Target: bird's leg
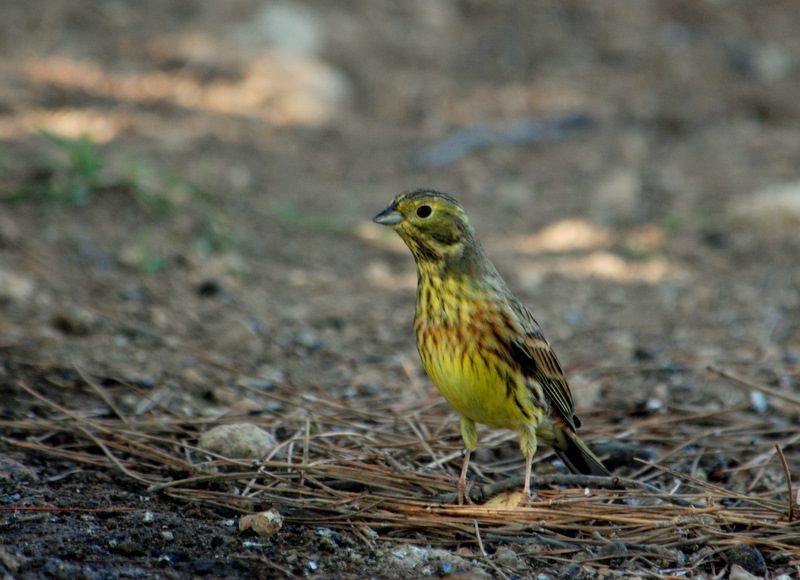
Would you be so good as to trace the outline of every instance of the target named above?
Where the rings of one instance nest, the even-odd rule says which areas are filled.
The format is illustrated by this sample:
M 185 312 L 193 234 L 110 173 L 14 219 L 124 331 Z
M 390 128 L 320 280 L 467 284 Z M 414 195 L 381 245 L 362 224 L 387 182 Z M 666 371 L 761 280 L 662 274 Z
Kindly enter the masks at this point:
M 532 466 L 532 455 L 526 455 L 525 480 L 523 492 L 523 501 L 528 502 L 532 501 L 532 497 L 530 489 L 530 482 Z
M 466 450 L 461 473 L 458 484 L 458 504 L 463 505 L 465 498 L 469 504 L 473 503 L 467 494 L 467 486 L 466 477 L 471 451 L 475 446 L 477 442 L 477 433 L 474 421 L 462 415 L 459 415 L 460 421 L 460 428 L 464 445 Z
M 469 503 L 473 503 L 467 494 L 467 487 L 466 478 L 469 461 L 471 452 L 471 448 L 467 448 L 465 454 L 464 460 L 457 488 L 458 501 L 458 505 L 463 505 L 465 497 Z
M 532 461 L 537 449 L 537 435 L 534 427 L 527 425 L 520 430 L 520 446 L 526 460 L 525 475 L 525 479 L 522 502 L 526 503 L 530 503 L 532 499 L 531 494 L 530 483 L 532 467 Z

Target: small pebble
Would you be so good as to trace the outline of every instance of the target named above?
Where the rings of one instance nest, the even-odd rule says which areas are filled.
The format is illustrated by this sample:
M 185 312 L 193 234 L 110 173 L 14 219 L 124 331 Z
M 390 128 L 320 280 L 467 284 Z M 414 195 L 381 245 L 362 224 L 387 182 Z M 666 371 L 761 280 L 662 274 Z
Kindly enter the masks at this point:
M 251 326 L 245 321 L 235 318 L 229 318 L 218 324 L 210 331 L 213 335 L 215 347 L 224 352 L 228 352 L 254 355 L 260 353 L 263 347 L 262 340 Z
M 763 576 L 757 576 L 749 572 L 740 566 L 738 565 L 732 565 L 730 573 L 729 580 L 763 580 Z
M 494 561 L 499 565 L 510 568 L 515 569 L 519 568 L 521 564 L 519 557 L 514 550 L 504 546 L 498 548 L 493 557 Z
M 196 291 L 199 296 L 206 298 L 216 296 L 222 292 L 222 284 L 218 279 L 212 278 L 204 281 L 197 285 Z
M 745 544 L 739 544 L 730 550 L 727 554 L 727 558 L 729 563 L 732 567 L 739 566 L 747 572 L 763 578 L 767 573 L 767 566 L 764 557 L 758 549 L 752 546 Z M 730 576 L 733 577 L 733 572 Z
M 660 399 L 656 398 L 648 398 L 645 404 L 645 408 L 649 411 L 657 411 L 663 409 L 663 403 Z
M 559 573 L 558 578 L 566 580 L 576 580 L 587 577 L 584 573 L 584 569 L 581 565 L 576 563 L 572 563 L 565 566 Z
M 66 335 L 79 336 L 85 336 L 89 335 L 91 326 L 94 322 L 92 316 L 86 312 L 75 311 L 63 312 L 55 315 L 51 320 L 51 325 L 57 330 Z
M 254 17 L 244 31 L 251 41 L 259 41 L 269 45 L 276 46 L 291 53 L 310 56 L 318 53 L 322 47 L 323 39 L 323 28 L 320 18 L 315 11 L 296 2 L 282 1 L 266 3 L 259 13 Z
M 286 373 L 282 370 L 280 368 L 269 365 L 261 365 L 257 371 L 257 376 L 267 381 L 278 384 L 286 381 Z
M 603 558 L 609 564 L 615 566 L 621 564 L 624 559 L 629 553 L 627 546 L 620 542 L 611 542 L 600 547 L 597 551 L 597 555 Z
M 7 300 L 18 302 L 24 302 L 33 295 L 35 287 L 33 280 L 10 270 L 0 269 L 0 301 Z
M 749 394 L 751 403 L 753 410 L 757 413 L 763 413 L 769 408 L 769 404 L 764 394 L 759 391 L 752 390 Z
M 322 343 L 317 334 L 312 328 L 304 328 L 297 334 L 297 342 L 301 345 L 313 350 L 321 347 Z
M 0 455 L 0 483 L 22 483 L 33 484 L 39 481 L 36 472 L 29 467 L 18 461 L 8 456 Z
M 795 366 L 800 364 L 800 357 L 792 353 L 787 353 L 783 354 L 782 361 L 786 364 Z
M 739 198 L 732 205 L 732 212 L 736 218 L 762 228 L 777 231 L 784 229 L 794 229 L 800 221 L 800 182 L 790 182 L 786 183 L 776 183 L 758 191 L 754 191 Z
M 140 285 L 129 285 L 124 288 L 120 291 L 120 295 L 122 299 L 133 301 L 143 301 L 148 299 L 148 294 L 146 290 Z
M 247 423 L 220 425 L 202 434 L 198 441 L 198 446 L 203 449 L 227 457 L 237 459 L 249 459 L 253 460 L 262 458 L 268 455 L 278 444 L 274 437 L 266 431 L 254 425 Z
M 0 566 L 4 566 L 4 571 L 14 573 L 26 564 L 27 558 L 20 553 L 18 548 L 9 546 L 0 546 Z M 4 574 L 4 577 L 11 578 L 12 576 Z
M 283 518 L 276 510 L 269 510 L 263 512 L 242 516 L 239 521 L 239 529 L 243 531 L 250 528 L 262 537 L 268 537 L 277 533 L 282 528 Z
M 273 390 L 276 386 L 274 382 L 264 379 L 249 377 L 240 377 L 237 382 L 237 385 L 249 388 L 266 391 Z

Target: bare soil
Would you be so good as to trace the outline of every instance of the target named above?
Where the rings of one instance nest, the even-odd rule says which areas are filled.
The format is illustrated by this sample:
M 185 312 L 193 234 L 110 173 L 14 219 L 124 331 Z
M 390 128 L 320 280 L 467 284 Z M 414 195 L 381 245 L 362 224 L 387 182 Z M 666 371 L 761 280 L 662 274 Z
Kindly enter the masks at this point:
M 398 191 L 425 186 L 448 192 L 461 200 L 503 276 L 536 316 L 567 369 L 589 441 L 606 454 L 635 449 L 616 463 L 621 476 L 642 473 L 632 454 L 736 493 L 766 494 L 789 505 L 791 495 L 774 444 L 781 444 L 796 491 L 800 477 L 799 405 L 743 387 L 707 369 L 711 364 L 791 397 L 800 398 L 800 235 L 796 212 L 770 204 L 769 188 L 800 184 L 800 6 L 797 2 L 455 1 L 286 3 L 283 13 L 260 1 L 0 2 L 0 569 L 8 578 L 387 577 L 445 576 L 538 578 L 703 577 L 729 573 L 734 564 L 769 577 L 800 574 L 798 554 L 762 541 L 753 565 L 730 551 L 739 530 L 729 529 L 731 543 L 701 555 L 703 540 L 683 547 L 688 559 L 662 567 L 630 546 L 589 560 L 553 555 L 545 520 L 541 531 L 499 540 L 466 535 L 447 542 L 420 529 L 402 537 L 291 516 L 271 538 L 238 529 L 239 511 L 205 501 L 189 502 L 156 492 L 118 467 L 129 459 L 75 432 L 31 429 L 39 420 L 186 418 L 188 445 L 215 422 L 256 417 L 268 430 L 273 412 L 253 391 L 276 388 L 289 401 L 383 399 L 405 406 L 431 400 L 446 417 L 441 432 L 427 442 L 441 455 L 459 449 L 457 421 L 442 408 L 418 361 L 411 330 L 415 277 L 412 259 L 400 242 L 369 221 Z M 437 165 L 429 150 L 464 127 L 505 126 L 584 115 L 585 128 L 539 140 L 490 142 Z M 519 476 L 524 465 L 513 436 L 478 449 L 476 467 L 503 460 L 505 475 Z M 798 527 L 787 523 L 780 545 L 800 545 Z M 456 452 L 438 471 L 455 481 L 460 460 Z M 184 478 L 151 459 L 153 474 Z M 647 441 L 627 428 L 648 419 Z M 543 448 L 538 470 L 555 469 Z M 668 492 L 679 480 L 651 478 Z M 723 429 L 712 418 L 732 412 Z

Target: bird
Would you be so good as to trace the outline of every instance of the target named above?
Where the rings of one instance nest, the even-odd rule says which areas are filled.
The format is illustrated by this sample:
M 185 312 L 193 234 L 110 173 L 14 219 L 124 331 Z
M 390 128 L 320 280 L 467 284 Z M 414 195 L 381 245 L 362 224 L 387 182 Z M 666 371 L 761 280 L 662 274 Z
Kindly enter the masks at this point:
M 549 444 L 568 469 L 576 474 L 609 476 L 610 472 L 576 434 L 580 421 L 574 412 L 573 398 L 561 364 L 534 317 L 511 292 L 484 250 L 463 206 L 449 194 L 429 189 L 418 189 L 400 193 L 372 221 L 395 230 L 415 258 L 418 279 L 415 304 L 414 329 L 418 351 L 424 367 L 436 387 L 458 416 L 465 454 L 457 489 L 458 505 L 468 502 L 466 478 L 471 453 L 478 441 L 476 423 L 517 431 L 525 461 L 523 500 L 530 501 L 532 460 L 539 438 Z

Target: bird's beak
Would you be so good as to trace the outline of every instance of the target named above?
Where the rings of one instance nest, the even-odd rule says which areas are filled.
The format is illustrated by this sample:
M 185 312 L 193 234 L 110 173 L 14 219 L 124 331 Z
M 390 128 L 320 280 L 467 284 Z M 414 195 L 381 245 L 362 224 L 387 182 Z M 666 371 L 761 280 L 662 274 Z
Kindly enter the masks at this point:
M 373 221 L 379 224 L 387 226 L 393 226 L 399 224 L 406 218 L 398 211 L 392 205 L 381 212 L 373 218 Z

